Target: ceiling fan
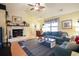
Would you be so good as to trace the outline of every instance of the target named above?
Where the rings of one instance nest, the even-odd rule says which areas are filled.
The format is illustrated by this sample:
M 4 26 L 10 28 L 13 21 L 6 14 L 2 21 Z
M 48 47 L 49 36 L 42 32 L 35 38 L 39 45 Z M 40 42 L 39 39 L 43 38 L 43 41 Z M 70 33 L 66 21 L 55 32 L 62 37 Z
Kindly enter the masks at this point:
M 26 4 L 32 7 L 30 10 L 42 11 L 40 10 L 45 8 L 45 6 L 41 6 L 41 4 L 40 3 L 37 3 L 33 4 Z

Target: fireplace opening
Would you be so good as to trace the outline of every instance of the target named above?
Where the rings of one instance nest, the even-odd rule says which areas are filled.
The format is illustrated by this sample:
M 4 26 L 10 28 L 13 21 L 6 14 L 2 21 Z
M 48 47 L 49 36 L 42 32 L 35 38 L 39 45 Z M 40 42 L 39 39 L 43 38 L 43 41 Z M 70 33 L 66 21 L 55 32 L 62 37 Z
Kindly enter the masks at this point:
M 22 36 L 23 36 L 23 29 L 13 29 L 12 31 L 13 37 Z

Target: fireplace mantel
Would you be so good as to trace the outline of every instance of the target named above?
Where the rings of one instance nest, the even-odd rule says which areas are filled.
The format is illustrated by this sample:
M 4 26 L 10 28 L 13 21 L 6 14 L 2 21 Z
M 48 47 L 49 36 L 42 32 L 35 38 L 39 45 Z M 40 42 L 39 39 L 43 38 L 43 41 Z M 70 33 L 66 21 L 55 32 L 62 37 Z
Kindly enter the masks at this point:
M 13 38 L 12 30 L 15 29 L 23 29 L 23 36 L 25 36 L 26 35 L 24 31 L 26 30 L 26 27 L 16 26 L 9 26 L 7 27 L 8 31 L 8 38 Z
M 7 28 L 11 30 L 12 29 L 24 29 L 24 27 L 16 26 L 12 26 Z

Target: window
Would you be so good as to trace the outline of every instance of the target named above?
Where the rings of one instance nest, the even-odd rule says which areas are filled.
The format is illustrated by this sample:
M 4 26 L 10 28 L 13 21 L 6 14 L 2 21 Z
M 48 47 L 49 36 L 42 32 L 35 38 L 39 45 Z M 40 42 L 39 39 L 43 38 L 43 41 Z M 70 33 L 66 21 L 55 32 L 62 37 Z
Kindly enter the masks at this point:
M 79 35 L 79 22 L 77 20 L 76 25 L 76 35 Z
M 52 32 L 57 31 L 58 31 L 58 22 L 52 22 L 51 24 L 51 28 L 50 26 Z
M 50 23 L 46 23 L 43 27 L 42 29 L 44 33 L 45 32 L 50 31 Z
M 42 29 L 44 31 L 42 32 L 52 31 L 53 32 L 58 31 L 58 25 L 59 21 L 55 20 L 57 21 L 53 20 L 55 21 L 52 20 L 52 21 L 45 23 Z

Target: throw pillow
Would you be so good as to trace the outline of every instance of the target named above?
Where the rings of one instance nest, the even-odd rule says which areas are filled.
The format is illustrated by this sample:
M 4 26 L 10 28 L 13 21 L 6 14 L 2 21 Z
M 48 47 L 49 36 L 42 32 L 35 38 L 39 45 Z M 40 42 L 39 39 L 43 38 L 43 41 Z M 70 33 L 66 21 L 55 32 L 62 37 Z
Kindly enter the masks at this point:
M 76 36 L 75 40 L 77 45 L 78 43 L 79 45 L 79 36 Z

